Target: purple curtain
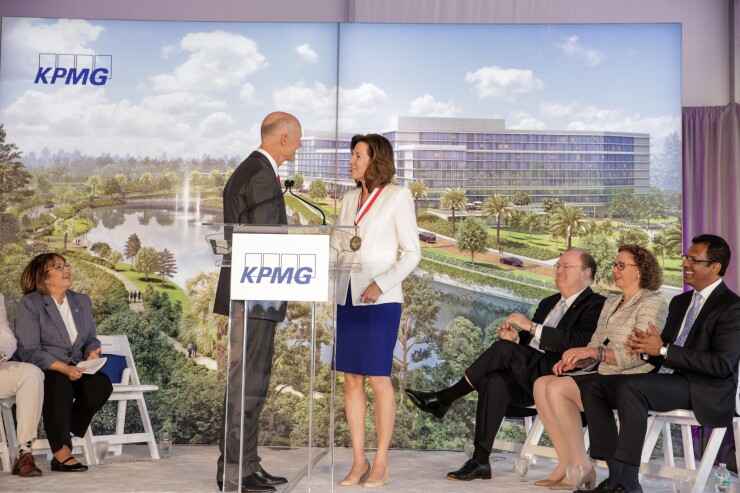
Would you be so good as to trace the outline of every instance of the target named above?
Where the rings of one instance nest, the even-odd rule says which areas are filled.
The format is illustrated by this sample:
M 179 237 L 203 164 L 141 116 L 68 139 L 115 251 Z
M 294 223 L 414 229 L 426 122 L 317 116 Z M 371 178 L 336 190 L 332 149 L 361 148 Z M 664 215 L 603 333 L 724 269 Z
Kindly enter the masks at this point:
M 726 239 L 730 245 L 733 255 L 729 268 L 724 277 L 725 281 L 736 293 L 740 287 L 740 104 L 733 103 L 722 107 L 684 107 L 682 111 L 683 199 L 683 225 L 684 245 L 688 245 L 692 237 L 702 233 L 716 234 Z

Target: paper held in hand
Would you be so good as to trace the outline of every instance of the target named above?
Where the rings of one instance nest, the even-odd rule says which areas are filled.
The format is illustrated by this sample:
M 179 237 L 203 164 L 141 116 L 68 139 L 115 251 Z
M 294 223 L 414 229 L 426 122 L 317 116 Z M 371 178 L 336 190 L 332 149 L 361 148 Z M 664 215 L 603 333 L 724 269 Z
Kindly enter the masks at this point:
M 99 358 L 90 360 L 86 360 L 79 362 L 76 366 L 77 368 L 82 369 L 84 374 L 94 374 L 106 364 L 107 358 L 105 357 L 101 357 Z

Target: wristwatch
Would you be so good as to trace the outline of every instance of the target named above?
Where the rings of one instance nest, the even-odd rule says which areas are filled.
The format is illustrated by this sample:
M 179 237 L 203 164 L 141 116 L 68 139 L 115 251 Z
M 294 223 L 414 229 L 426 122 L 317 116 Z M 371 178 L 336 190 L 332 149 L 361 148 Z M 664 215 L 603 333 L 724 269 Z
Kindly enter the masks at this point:
M 660 356 L 664 358 L 667 357 L 668 346 L 670 346 L 667 343 L 661 347 L 659 351 Z

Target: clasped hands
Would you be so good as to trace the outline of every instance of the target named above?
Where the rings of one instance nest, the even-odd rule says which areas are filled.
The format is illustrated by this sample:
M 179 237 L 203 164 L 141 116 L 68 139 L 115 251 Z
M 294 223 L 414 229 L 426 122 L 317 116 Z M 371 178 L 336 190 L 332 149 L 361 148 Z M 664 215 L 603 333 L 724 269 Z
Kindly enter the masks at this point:
M 647 354 L 651 356 L 658 356 L 663 345 L 663 341 L 659 332 L 651 322 L 648 322 L 648 328 L 644 331 L 635 326 L 631 334 L 628 338 L 625 344 L 630 354 Z
M 579 347 L 569 349 L 564 352 L 560 361 L 557 362 L 553 367 L 553 374 L 558 375 L 576 369 L 585 368 L 593 363 L 597 357 L 598 353 L 598 347 Z
M 515 326 L 527 331 L 531 330 L 532 325 L 532 321 L 528 319 L 523 315 L 518 313 L 512 313 L 507 318 L 502 325 L 496 329 L 496 331 L 500 339 L 507 340 L 513 342 L 517 342 L 518 338 L 519 338 L 518 331 Z

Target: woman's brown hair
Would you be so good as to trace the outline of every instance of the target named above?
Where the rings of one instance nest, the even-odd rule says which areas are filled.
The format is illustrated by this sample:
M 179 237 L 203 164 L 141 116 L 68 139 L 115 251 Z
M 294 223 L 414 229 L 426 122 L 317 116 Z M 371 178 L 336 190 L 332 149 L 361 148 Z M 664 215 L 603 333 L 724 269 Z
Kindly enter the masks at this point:
M 370 163 L 365 173 L 364 179 L 367 190 L 371 192 L 377 187 L 385 186 L 390 183 L 396 172 L 393 149 L 388 139 L 378 134 L 369 134 L 365 135 L 356 135 L 351 139 L 350 149 L 352 152 L 358 143 L 363 142 L 368 145 L 368 155 L 370 159 Z M 357 186 L 361 187 L 361 182 L 357 181 Z
M 50 294 L 45 283 L 46 274 L 53 266 L 56 259 L 60 259 L 66 263 L 66 259 L 61 255 L 54 253 L 44 253 L 38 255 L 31 260 L 24 269 L 20 280 L 21 288 L 23 295 L 37 291 L 44 295 Z
M 618 248 L 618 252 L 626 251 L 631 254 L 638 269 L 640 274 L 639 282 L 641 288 L 657 291 L 662 286 L 662 272 L 657 259 L 647 248 L 634 244 L 626 244 Z

